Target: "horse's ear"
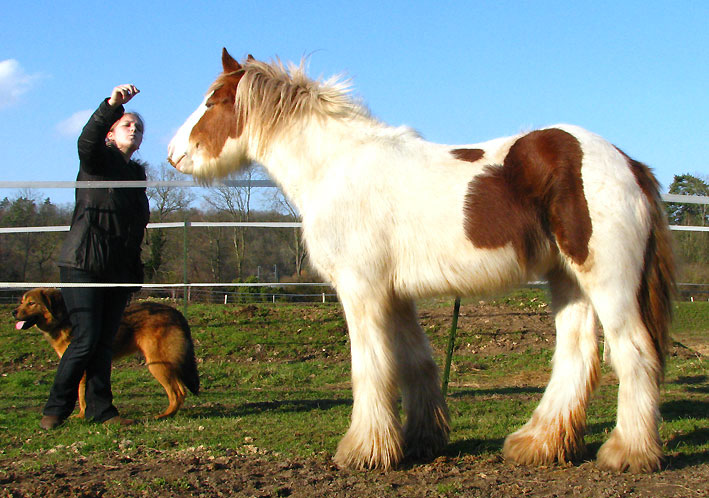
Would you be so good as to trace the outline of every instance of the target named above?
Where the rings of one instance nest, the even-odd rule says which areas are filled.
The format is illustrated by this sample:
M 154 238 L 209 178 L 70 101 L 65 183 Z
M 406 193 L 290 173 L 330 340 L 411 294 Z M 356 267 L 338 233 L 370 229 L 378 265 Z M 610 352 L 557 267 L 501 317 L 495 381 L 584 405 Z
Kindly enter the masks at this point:
M 229 73 L 241 70 L 242 68 L 240 64 L 231 56 L 225 48 L 223 48 L 222 56 L 222 60 L 223 68 L 225 73 Z
M 255 61 L 256 59 L 252 56 L 254 55 L 248 54 L 247 59 L 247 60 L 251 61 Z

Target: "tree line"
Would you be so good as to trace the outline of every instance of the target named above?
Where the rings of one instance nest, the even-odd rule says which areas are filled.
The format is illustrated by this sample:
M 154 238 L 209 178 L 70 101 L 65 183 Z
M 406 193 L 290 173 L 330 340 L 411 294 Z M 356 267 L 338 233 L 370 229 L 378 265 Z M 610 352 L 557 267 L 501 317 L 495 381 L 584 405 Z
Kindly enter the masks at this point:
M 703 232 L 673 231 L 674 248 L 679 268 L 679 282 L 696 283 L 709 283 L 709 232 Z M 701 204 L 666 203 L 666 208 L 670 224 L 686 226 L 709 226 L 709 205 Z M 675 175 L 668 194 L 709 196 L 709 177 L 701 177 L 688 174 Z
M 187 278 L 189 282 L 215 282 L 224 283 L 250 281 L 317 281 L 317 276 L 307 273 L 305 248 L 299 228 L 209 227 L 189 227 L 186 232 L 181 228 L 153 228 L 146 230 L 142 253 L 146 283 L 176 283 L 184 280 L 184 250 L 187 246 Z M 220 222 L 299 221 L 299 215 L 276 188 L 234 187 L 217 186 L 200 189 L 205 193 L 198 197 L 191 188 L 159 187 L 146 189 L 151 207 L 151 223 L 195 221 Z M 66 232 L 0 234 L 0 280 L 12 282 L 58 282 L 59 274 L 55 262 Z M 58 205 L 30 190 L 23 190 L 13 199 L 6 197 L 0 201 L 0 227 L 49 226 L 70 225 L 74 205 Z M 143 162 L 150 180 L 179 180 L 181 175 L 165 164 L 155 168 Z M 263 174 L 259 169 L 247 173 L 244 179 L 255 179 Z M 256 205 L 257 190 L 261 191 Z
M 181 228 L 158 228 L 147 230 L 143 249 L 146 283 L 178 283 L 184 280 L 184 262 L 185 235 L 187 250 L 187 278 L 189 282 L 231 282 L 318 281 L 318 277 L 308 272 L 307 256 L 299 228 L 209 227 L 190 227 L 186 232 Z M 159 187 L 147 189 L 151 204 L 151 223 L 210 221 L 216 222 L 299 221 L 298 213 L 278 189 L 267 189 L 269 194 L 261 195 L 256 209 L 256 189 L 252 187 L 219 187 L 206 188 L 200 199 L 191 188 Z M 44 232 L 0 234 L 0 280 L 14 282 L 58 282 L 58 269 L 54 263 L 66 232 Z M 49 198 L 42 199 L 34 192 L 25 189 L 12 199 L 6 197 L 0 201 L 0 227 L 69 225 L 73 210 L 73 205 L 62 206 L 53 204 Z M 675 250 L 680 267 L 680 282 L 709 283 L 709 233 L 673 231 Z M 709 226 L 709 206 L 701 204 L 666 203 L 669 224 L 680 225 Z M 668 193 L 675 194 L 709 196 L 709 184 L 706 178 L 686 174 L 675 176 Z M 151 180 L 176 180 L 181 177 L 173 168 L 163 165 L 156 169 L 144 164 Z M 263 173 L 257 169 L 246 173 L 243 179 L 258 179 Z

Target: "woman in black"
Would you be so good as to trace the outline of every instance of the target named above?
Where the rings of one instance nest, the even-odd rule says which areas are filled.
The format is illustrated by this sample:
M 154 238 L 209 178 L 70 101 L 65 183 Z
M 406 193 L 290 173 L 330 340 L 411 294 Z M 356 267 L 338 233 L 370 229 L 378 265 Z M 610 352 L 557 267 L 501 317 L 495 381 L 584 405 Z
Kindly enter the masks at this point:
M 57 427 L 71 414 L 76 404 L 80 380 L 86 371 L 86 418 L 101 423 L 130 424 L 131 420 L 120 417 L 112 402 L 111 377 L 112 343 L 130 294 L 136 288 L 124 287 L 63 287 L 62 292 L 72 326 L 72 341 L 60 361 L 40 425 L 47 430 Z M 145 188 L 103 188 L 95 189 L 77 188 L 75 208 L 69 233 L 62 247 L 58 261 L 61 283 L 135 283 L 137 287 L 144 280 L 140 254 L 144 231 L 149 219 L 149 207 Z M 140 115 L 124 112 L 123 106 L 139 92 L 134 85 L 120 85 L 113 89 L 111 97 L 103 101 L 85 126 L 78 140 L 80 166 L 77 181 L 95 181 L 146 180 L 145 169 L 137 162 L 130 159 L 132 155 L 141 145 L 144 126 Z

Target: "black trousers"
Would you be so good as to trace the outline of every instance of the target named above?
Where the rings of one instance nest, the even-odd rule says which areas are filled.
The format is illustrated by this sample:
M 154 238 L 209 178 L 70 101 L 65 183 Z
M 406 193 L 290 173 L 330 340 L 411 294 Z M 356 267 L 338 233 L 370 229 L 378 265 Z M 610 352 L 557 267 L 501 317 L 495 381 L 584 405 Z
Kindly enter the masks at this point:
M 102 422 L 118 415 L 118 411 L 113 405 L 111 385 L 112 344 L 131 292 L 125 288 L 113 287 L 66 287 L 61 290 L 67 309 L 72 327 L 72 340 L 60 361 L 50 393 L 43 414 L 67 418 L 74 409 L 78 398 L 78 387 L 82 376 L 86 371 L 86 419 Z M 96 283 L 99 281 L 92 274 L 72 268 L 60 267 L 60 279 L 62 283 Z

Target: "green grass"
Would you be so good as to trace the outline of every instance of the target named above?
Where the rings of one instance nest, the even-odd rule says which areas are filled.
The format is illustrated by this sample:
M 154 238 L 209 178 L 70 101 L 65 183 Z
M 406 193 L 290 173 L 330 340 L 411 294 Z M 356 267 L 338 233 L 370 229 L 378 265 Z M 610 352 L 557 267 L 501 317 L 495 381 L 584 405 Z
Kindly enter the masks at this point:
M 672 309 L 674 314 L 672 328 L 673 335 L 685 339 L 698 340 L 705 344 L 709 343 L 709 300 L 702 302 L 676 302 Z
M 350 381 L 349 344 L 341 311 L 337 304 L 259 305 L 191 305 L 188 311 L 199 363 L 203 393 L 198 397 L 189 395 L 181 411 L 173 419 L 156 421 L 152 417 L 162 411 L 168 402 L 164 392 L 137 358 L 120 361 L 113 370 L 114 399 L 122 415 L 139 419 L 139 425 L 116 429 L 70 419 L 63 429 L 46 433 L 37 426 L 58 360 L 38 330 L 15 331 L 9 305 L 0 307 L 0 461 L 11 460 L 31 468 L 79 455 L 100 461 L 107 452 L 144 455 L 185 451 L 202 445 L 215 456 L 233 453 L 306 457 L 332 454 L 349 424 L 352 400 Z M 542 395 L 550 370 L 552 350 L 523 350 L 502 354 L 470 354 L 462 347 L 454 354 L 448 401 L 454 428 L 445 455 L 499 453 L 505 436 L 527 421 Z M 704 462 L 709 451 L 709 383 L 706 360 L 698 354 L 680 354 L 669 358 L 662 398 L 662 435 L 667 453 L 680 463 Z M 614 382 L 602 382 L 589 407 L 587 444 L 593 449 L 601 445 L 614 425 L 617 389 Z M 673 336 L 679 343 L 708 344 L 709 306 L 705 303 L 676 303 Z M 538 310 L 547 306 L 543 291 L 529 290 L 498 298 L 495 302 L 523 310 Z M 444 324 L 428 330 L 440 365 L 449 327 Z M 147 493 L 180 488 L 181 480 L 143 482 Z M 440 300 L 421 304 L 452 309 L 452 300 Z M 440 488 L 440 494 L 455 494 L 455 488 Z

